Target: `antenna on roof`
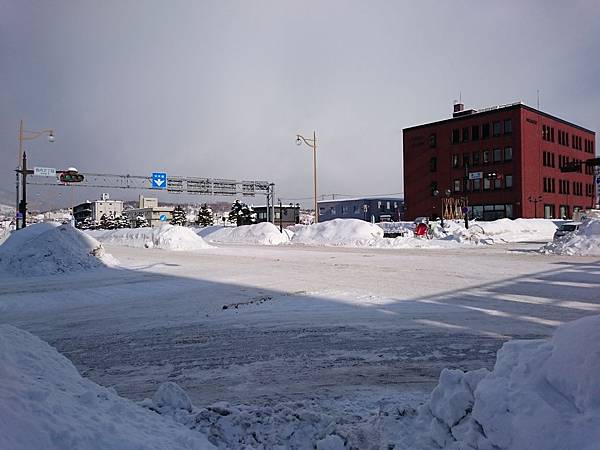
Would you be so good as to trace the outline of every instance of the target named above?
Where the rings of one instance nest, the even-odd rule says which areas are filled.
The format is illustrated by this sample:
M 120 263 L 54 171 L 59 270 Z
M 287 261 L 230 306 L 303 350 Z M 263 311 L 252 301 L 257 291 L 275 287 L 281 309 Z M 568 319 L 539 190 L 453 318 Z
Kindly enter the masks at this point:
M 463 92 L 459 91 L 459 103 L 462 103 L 462 93 Z
M 540 93 L 538 88 L 537 90 L 537 108 L 539 111 L 540 107 Z

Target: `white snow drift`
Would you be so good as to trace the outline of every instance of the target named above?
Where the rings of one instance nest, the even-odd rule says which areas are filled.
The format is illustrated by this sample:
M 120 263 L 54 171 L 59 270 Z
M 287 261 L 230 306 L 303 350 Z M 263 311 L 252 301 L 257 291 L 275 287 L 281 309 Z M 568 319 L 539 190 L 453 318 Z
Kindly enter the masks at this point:
M 296 226 L 294 229 L 294 235 L 291 242 L 297 244 L 339 246 L 368 246 L 370 242 L 376 239 L 382 239 L 384 233 L 382 228 L 376 225 L 361 220 L 353 219 L 336 219 L 308 226 Z
M 61 225 L 57 223 L 39 223 L 12 233 L 9 237 L 0 247 L 0 271 L 25 276 L 39 276 L 92 269 L 115 264 L 114 258 L 105 252 L 99 241 L 68 225 Z
M 569 449 L 590 450 L 597 449 L 600 441 L 600 385 L 597 378 L 600 373 L 600 316 L 591 316 L 560 326 L 550 340 L 510 341 L 499 350 L 496 363 L 492 373 L 485 369 L 464 373 L 458 370 L 444 370 L 429 402 L 421 408 L 419 420 L 425 426 L 424 441 L 434 442 L 441 449 L 481 449 L 514 450 L 537 449 L 554 450 Z
M 214 449 L 201 432 L 187 430 L 166 417 L 162 417 L 120 397 L 114 392 L 81 377 L 71 362 L 47 344 L 29 333 L 8 325 L 0 325 L 0 444 L 0 448 L 16 450 L 45 449 L 174 449 Z
M 569 234 L 560 239 L 556 242 L 551 242 L 539 250 L 544 253 L 552 253 L 562 255 L 595 256 L 600 256 L 600 219 L 588 219 L 582 223 L 578 231 Z
M 212 247 L 207 243 L 191 229 L 186 227 L 167 224 L 163 224 L 157 227 L 149 227 L 130 229 L 129 228 L 104 231 L 96 230 L 86 232 L 107 245 L 113 245 L 143 248 L 156 248 L 166 250 L 184 251 L 185 250 L 199 250 Z
M 264 222 L 256 224 L 233 227 L 223 227 L 215 226 L 198 229 L 197 233 L 209 242 L 230 243 L 257 244 L 260 245 L 277 245 L 289 242 L 288 234 L 280 232 L 278 227 L 269 222 Z

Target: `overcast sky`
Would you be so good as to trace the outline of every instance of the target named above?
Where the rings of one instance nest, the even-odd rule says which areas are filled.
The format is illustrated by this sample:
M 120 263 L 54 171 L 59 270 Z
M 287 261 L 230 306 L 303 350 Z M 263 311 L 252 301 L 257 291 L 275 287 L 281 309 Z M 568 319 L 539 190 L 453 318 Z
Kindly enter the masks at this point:
M 85 172 L 145 174 L 161 170 L 173 175 L 264 180 L 276 182 L 277 195 L 288 201 L 312 196 L 312 150 L 294 145 L 296 132 L 309 135 L 317 131 L 319 193 L 351 196 L 402 193 L 402 128 L 451 116 L 452 103 L 461 94 L 466 107 L 477 108 L 520 101 L 536 107 L 536 90 L 540 89 L 541 109 L 593 130 L 600 130 L 600 1 L 578 1 L 296 1 L 108 1 L 0 0 L 0 189 L 13 191 L 19 119 L 24 119 L 27 129 L 55 128 L 56 142 L 52 145 L 41 139 L 27 144 L 31 165 L 65 168 L 72 165 Z M 56 190 L 36 195 L 49 201 L 57 198 Z M 96 193 L 78 191 L 76 200 L 95 197 Z

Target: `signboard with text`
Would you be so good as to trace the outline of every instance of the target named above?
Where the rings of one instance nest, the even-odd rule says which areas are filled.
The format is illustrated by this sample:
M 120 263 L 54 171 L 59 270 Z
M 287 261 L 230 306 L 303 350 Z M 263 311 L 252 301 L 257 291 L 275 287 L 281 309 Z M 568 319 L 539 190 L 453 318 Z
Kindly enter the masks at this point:
M 41 167 L 34 167 L 34 171 L 33 175 L 36 176 L 55 177 L 56 175 L 56 170 L 55 168 Z

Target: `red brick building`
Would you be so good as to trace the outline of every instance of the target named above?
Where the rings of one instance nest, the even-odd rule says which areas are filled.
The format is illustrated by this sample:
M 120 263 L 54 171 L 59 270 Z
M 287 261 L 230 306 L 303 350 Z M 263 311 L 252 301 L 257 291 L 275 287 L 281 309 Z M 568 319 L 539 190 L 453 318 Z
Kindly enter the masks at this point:
M 439 217 L 444 210 L 444 217 L 457 216 L 467 204 L 470 216 L 485 220 L 501 218 L 528 218 L 541 217 L 552 218 L 571 217 L 574 210 L 594 206 L 594 186 L 593 167 L 581 166 L 580 172 L 562 173 L 559 169 L 568 162 L 581 161 L 595 157 L 595 132 L 519 103 L 478 110 L 464 110 L 463 104 L 455 104 L 453 118 L 403 129 L 403 150 L 406 218 L 410 220 L 420 216 Z

